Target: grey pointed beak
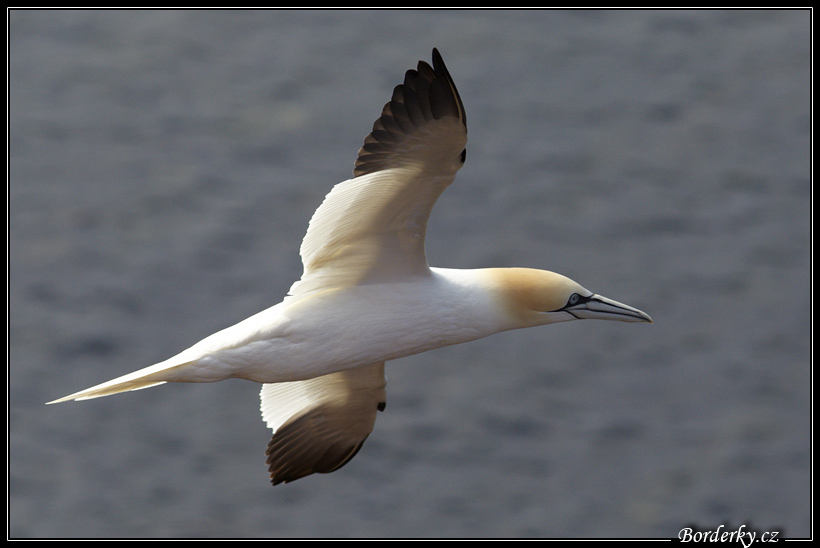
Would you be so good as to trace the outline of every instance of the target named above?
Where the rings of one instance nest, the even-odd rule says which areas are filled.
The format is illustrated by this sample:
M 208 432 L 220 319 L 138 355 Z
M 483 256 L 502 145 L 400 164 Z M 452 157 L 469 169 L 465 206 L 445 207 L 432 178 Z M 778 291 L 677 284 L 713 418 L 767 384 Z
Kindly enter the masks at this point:
M 562 309 L 579 319 L 598 319 L 629 322 L 644 322 L 653 323 L 651 317 L 642 311 L 624 304 L 607 298 L 597 294 L 593 294 L 574 305 Z

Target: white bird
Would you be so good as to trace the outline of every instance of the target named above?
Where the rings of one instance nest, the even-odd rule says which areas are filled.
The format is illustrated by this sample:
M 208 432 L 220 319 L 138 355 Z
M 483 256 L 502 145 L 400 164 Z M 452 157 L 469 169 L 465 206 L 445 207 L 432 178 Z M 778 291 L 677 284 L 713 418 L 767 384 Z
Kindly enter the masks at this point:
M 213 382 L 235 377 L 262 383 L 260 412 L 273 434 L 266 453 L 272 483 L 289 482 L 316 472 L 329 473 L 344 465 L 356 454 L 374 427 L 377 411 L 383 410 L 386 402 L 384 367 L 386 361 L 485 337 L 498 332 L 579 319 L 601 319 L 631 322 L 653 322 L 646 313 L 596 294 L 558 273 L 524 268 L 495 268 L 463 270 L 428 267 L 424 247 L 426 227 L 433 205 L 465 161 L 467 135 L 465 110 L 453 81 L 437 49 L 432 50 L 433 67 L 421 60 L 396 88 L 359 152 L 352 178 L 335 186 L 312 217 L 300 250 L 305 271 L 281 303 L 214 334 L 165 361 L 48 403 L 88 399 L 174 382 Z

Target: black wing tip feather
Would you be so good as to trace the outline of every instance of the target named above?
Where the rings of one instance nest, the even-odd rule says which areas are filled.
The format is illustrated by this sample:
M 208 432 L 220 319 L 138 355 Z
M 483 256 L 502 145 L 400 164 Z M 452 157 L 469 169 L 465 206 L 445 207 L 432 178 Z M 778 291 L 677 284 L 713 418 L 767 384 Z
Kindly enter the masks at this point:
M 357 158 L 353 173 L 356 177 L 381 170 L 390 159 L 393 147 L 426 121 L 440 119 L 448 116 L 457 117 L 466 128 L 466 115 L 459 93 L 438 49 L 432 48 L 432 66 L 421 59 L 415 69 L 406 70 L 404 82 L 394 88 L 391 101 L 385 104 L 380 117 L 374 123 L 372 132 L 367 136 Z
M 305 455 L 309 458 L 303 462 L 296 462 L 289 464 L 281 462 L 282 454 L 288 448 L 282 447 L 274 434 L 268 445 L 268 450 L 266 451 L 268 468 L 272 485 L 277 485 L 281 483 L 288 483 L 315 473 L 330 473 L 337 470 L 349 462 L 359 451 L 363 445 L 365 440 L 355 445 L 345 446 L 335 445 L 322 454 Z
M 316 473 L 332 473 L 347 464 L 360 450 L 369 435 L 366 434 L 358 439 L 332 436 L 336 440 L 321 439 L 321 426 L 317 429 L 313 427 L 325 423 L 322 415 L 328 411 L 320 407 L 311 412 L 294 417 L 281 426 L 273 435 L 266 448 L 266 462 L 272 485 L 291 482 Z M 377 411 L 384 411 L 386 401 L 377 401 Z M 300 435 L 303 428 L 314 432 L 307 438 Z
M 356 455 L 366 439 L 366 435 L 361 439 L 354 442 L 338 440 L 334 441 L 323 440 L 314 433 L 308 440 L 301 436 L 299 431 L 305 428 L 313 430 L 311 423 L 321 422 L 320 411 L 297 417 L 282 426 L 272 437 L 266 449 L 266 461 L 272 484 L 288 483 L 315 473 L 330 473 L 342 467 Z
M 454 115 L 460 118 L 465 127 L 467 126 L 466 113 L 461 98 L 453 79 L 448 70 L 438 49 L 434 47 L 432 51 L 432 56 L 434 72 L 438 75 L 444 76 L 446 82 L 451 88 L 452 95 L 455 100 L 456 111 Z

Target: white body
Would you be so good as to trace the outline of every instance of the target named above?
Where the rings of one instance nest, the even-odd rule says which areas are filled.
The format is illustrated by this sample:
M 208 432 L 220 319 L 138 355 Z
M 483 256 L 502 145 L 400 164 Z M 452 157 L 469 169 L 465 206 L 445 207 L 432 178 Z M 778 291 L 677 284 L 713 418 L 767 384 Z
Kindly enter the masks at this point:
M 158 374 L 155 379 L 178 382 L 209 382 L 232 378 L 241 378 L 262 383 L 302 380 L 378 361 L 385 361 L 445 346 L 471 341 L 512 327 L 513 321 L 486 290 L 486 272 L 479 270 L 432 269 L 432 275 L 391 284 L 376 284 L 314 291 L 306 295 L 286 298 L 283 302 L 207 338 L 162 364 L 173 367 L 165 375 Z M 173 365 L 190 364 L 174 372 Z

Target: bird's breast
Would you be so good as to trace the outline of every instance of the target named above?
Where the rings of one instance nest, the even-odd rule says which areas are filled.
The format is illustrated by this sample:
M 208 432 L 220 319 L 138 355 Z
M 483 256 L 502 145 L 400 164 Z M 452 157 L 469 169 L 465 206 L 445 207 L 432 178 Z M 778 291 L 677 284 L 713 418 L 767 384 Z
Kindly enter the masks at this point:
M 258 382 L 278 382 L 308 378 L 374 362 L 390 360 L 483 337 L 498 331 L 497 321 L 493 319 L 491 299 L 435 273 L 431 276 L 421 277 L 390 283 L 369 284 L 321 290 L 302 296 L 290 298 L 280 305 L 283 319 L 274 338 L 249 344 L 244 351 L 251 361 L 262 366 L 237 375 Z

